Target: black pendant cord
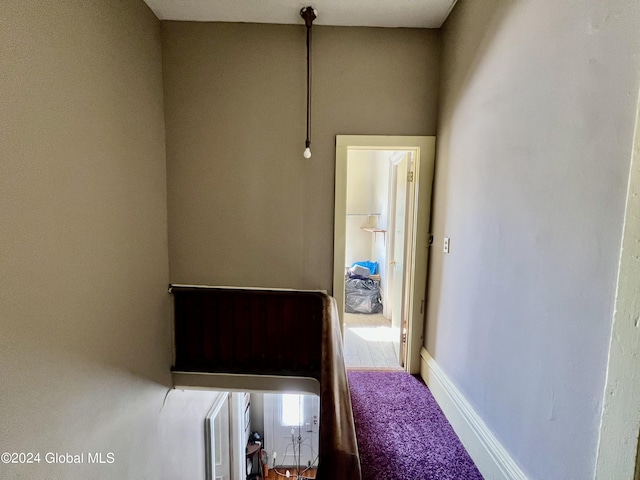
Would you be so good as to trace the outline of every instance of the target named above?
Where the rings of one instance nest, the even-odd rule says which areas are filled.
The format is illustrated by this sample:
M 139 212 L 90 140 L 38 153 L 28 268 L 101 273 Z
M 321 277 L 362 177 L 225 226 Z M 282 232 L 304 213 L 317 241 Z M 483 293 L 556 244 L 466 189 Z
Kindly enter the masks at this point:
M 307 27 L 307 36 L 306 40 L 307 48 L 307 121 L 306 138 L 305 147 L 308 148 L 310 147 L 310 132 L 311 110 L 311 26 L 310 23 Z
M 305 22 L 307 37 L 306 35 L 307 57 L 307 104 L 306 133 L 305 150 L 304 154 L 305 158 L 310 158 L 311 154 L 310 150 L 311 124 L 311 103 L 312 77 L 311 54 L 312 32 L 312 24 L 316 17 L 317 13 L 313 7 L 309 6 L 304 8 L 299 12 Z

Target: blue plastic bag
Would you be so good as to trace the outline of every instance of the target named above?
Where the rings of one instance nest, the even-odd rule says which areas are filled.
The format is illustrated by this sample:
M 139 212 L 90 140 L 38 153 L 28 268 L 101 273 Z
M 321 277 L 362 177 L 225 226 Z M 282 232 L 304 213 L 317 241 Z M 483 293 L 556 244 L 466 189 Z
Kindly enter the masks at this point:
M 354 262 L 352 266 L 357 265 L 369 268 L 371 276 L 372 275 L 378 274 L 378 272 L 379 266 L 377 262 L 367 261 L 360 261 L 358 262 Z

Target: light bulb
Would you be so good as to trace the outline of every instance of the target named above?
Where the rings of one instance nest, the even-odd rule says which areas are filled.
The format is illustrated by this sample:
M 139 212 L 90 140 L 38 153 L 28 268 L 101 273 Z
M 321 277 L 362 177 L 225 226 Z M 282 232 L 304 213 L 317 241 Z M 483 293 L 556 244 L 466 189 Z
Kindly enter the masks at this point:
M 311 158 L 311 151 L 309 147 L 305 148 L 303 155 L 305 159 L 307 159 Z

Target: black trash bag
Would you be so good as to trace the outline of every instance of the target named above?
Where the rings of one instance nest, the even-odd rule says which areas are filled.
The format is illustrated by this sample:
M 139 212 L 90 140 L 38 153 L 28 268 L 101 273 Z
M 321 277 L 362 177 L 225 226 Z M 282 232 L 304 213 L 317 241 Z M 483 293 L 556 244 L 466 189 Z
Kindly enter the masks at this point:
M 346 295 L 345 302 L 345 313 L 354 313 L 373 314 L 382 312 L 383 308 L 379 282 L 371 279 L 351 278 L 346 278 L 345 283 L 345 291 Z

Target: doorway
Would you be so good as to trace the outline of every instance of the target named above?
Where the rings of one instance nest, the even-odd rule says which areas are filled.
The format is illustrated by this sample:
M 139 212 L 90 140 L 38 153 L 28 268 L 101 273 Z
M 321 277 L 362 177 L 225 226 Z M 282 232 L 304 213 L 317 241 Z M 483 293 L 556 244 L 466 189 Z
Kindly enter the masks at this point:
M 280 475 L 285 474 L 287 468 L 296 468 L 297 470 L 317 468 L 319 457 L 319 441 L 320 407 L 318 395 L 294 393 L 264 393 L 264 434 L 265 444 L 268 449 L 268 455 L 271 459 L 271 466 Z
M 423 342 L 428 230 L 436 137 L 341 136 L 337 136 L 336 153 L 336 190 L 334 238 L 334 294 L 342 320 L 345 345 L 345 362 L 347 367 L 402 368 L 413 373 L 419 372 L 420 361 L 419 352 Z

